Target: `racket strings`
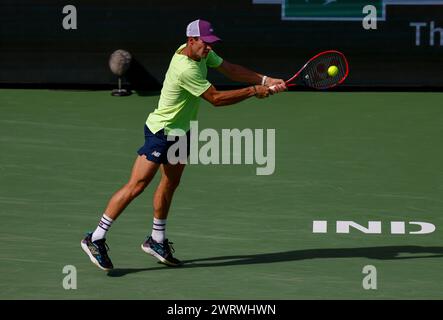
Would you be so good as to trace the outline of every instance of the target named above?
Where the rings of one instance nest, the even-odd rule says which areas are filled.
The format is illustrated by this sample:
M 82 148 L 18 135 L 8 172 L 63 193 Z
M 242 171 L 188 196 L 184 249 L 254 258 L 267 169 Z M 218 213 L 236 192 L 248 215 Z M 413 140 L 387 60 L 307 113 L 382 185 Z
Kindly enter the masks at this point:
M 320 56 L 316 59 L 310 62 L 310 64 L 306 66 L 305 70 L 304 81 L 308 86 L 318 89 L 322 89 L 327 88 L 333 86 L 337 84 L 345 78 L 347 73 L 347 65 L 343 57 L 338 53 L 332 52 L 334 53 L 328 53 Z M 337 74 L 333 76 L 328 75 L 328 69 L 332 66 L 336 66 L 338 70 Z

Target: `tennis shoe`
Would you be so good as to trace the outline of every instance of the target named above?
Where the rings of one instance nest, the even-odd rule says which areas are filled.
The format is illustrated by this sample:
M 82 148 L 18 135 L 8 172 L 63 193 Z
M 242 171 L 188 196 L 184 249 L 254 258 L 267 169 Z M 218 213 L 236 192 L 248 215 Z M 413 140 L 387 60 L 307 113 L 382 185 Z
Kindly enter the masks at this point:
M 85 238 L 81 242 L 81 247 L 89 257 L 92 262 L 98 267 L 103 270 L 107 271 L 113 269 L 113 265 L 107 253 L 110 250 L 106 243 L 106 239 L 100 239 L 93 242 L 92 239 L 92 232 L 87 234 Z
M 173 267 L 179 266 L 183 264 L 179 259 L 174 258 L 172 253 L 176 251 L 174 249 L 172 246 L 173 243 L 168 241 L 166 238 L 163 243 L 156 242 L 151 236 L 141 245 L 142 250 L 147 253 L 150 254 L 159 260 L 160 262 L 169 266 L 175 266 Z

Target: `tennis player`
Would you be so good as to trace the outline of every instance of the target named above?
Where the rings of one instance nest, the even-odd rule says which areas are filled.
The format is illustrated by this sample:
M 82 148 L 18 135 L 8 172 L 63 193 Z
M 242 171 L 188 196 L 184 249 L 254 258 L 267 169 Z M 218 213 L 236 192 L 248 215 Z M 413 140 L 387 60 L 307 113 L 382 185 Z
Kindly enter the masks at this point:
M 181 129 L 187 133 L 188 147 L 190 143 L 190 121 L 196 120 L 199 107 L 200 96 L 216 107 L 231 105 L 252 97 L 263 98 L 286 89 L 284 80 L 268 77 L 222 59 L 212 49 L 214 44 L 221 40 L 215 34 L 210 23 L 203 20 L 195 20 L 186 27 L 187 43 L 182 45 L 175 51 L 166 74 L 157 108 L 149 115 L 144 126 L 145 142 L 138 152 L 129 181 L 112 196 L 94 232 L 88 233 L 81 242 L 81 246 L 93 263 L 103 270 L 112 270 L 113 265 L 107 253 L 108 249 L 105 238 L 112 224 L 133 199 L 143 192 L 160 168 L 161 180 L 154 194 L 153 203 L 154 210 L 152 232 L 142 244 L 142 250 L 157 258 L 161 262 L 170 266 L 178 266 L 182 263 L 173 256 L 174 249 L 165 234 L 167 218 L 174 192 L 179 184 L 185 165 L 180 163 L 172 165 L 167 160 L 168 148 L 176 141 L 168 141 L 167 136 L 172 129 Z M 221 91 L 216 89 L 207 79 L 207 67 L 215 69 L 234 81 L 251 84 L 243 89 Z M 276 86 L 274 90 L 270 91 L 269 86 Z

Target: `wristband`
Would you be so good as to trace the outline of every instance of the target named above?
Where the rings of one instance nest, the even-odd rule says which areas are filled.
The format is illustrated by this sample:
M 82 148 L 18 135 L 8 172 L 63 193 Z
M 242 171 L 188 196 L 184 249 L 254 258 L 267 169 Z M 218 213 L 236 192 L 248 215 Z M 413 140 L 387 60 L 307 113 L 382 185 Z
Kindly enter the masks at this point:
M 261 85 L 264 86 L 268 77 L 266 76 L 267 75 L 263 76 L 262 80 Z

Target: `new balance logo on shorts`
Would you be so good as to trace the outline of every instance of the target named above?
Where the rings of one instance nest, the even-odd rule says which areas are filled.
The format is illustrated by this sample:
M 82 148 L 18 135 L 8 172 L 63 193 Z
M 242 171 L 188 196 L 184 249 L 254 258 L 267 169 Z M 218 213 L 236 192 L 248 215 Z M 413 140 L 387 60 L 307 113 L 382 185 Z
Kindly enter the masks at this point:
M 161 153 L 157 151 L 155 151 L 151 153 L 152 155 L 158 158 L 159 156 L 160 158 Z

